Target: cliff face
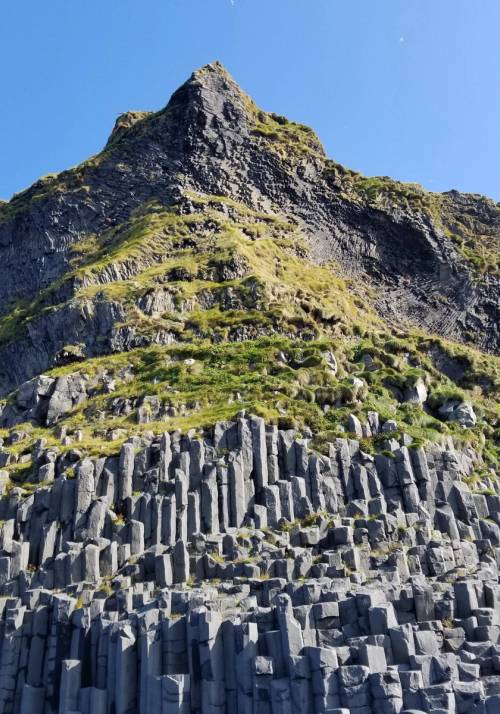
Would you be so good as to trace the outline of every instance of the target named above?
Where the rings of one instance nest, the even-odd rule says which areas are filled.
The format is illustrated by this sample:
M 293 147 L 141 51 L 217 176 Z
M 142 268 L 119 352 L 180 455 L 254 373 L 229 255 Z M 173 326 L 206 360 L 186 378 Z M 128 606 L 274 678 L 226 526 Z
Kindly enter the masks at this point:
M 42 180 L 0 208 L 0 540 L 0 714 L 153 714 L 400 714 L 404 712 L 490 714 L 498 710 L 500 626 L 500 484 L 498 480 L 498 273 L 499 206 L 484 197 L 456 193 L 436 194 L 383 177 L 366 178 L 327 159 L 315 134 L 308 128 L 258 109 L 217 62 L 194 73 L 159 113 L 130 112 L 119 117 L 103 152 L 76 168 Z
M 482 197 L 452 193 L 439 195 L 386 179 L 366 179 L 327 160 L 313 131 L 275 115 L 263 114 L 239 88 L 217 62 L 198 71 L 173 96 L 165 109 L 155 114 L 133 112 L 120 118 L 103 152 L 77 168 L 40 181 L 0 208 L 0 309 L 4 315 L 1 356 L 3 392 L 57 362 L 57 353 L 66 343 L 62 335 L 77 332 L 88 356 L 111 349 L 109 340 L 114 324 L 122 317 L 117 305 L 92 305 L 105 316 L 75 328 L 82 302 L 76 294 L 75 253 L 83 242 L 88 244 L 80 263 L 84 267 L 111 240 L 119 240 L 120 232 L 126 231 L 137 212 L 148 213 L 153 202 L 170 209 L 181 206 L 189 192 L 207 196 L 225 196 L 253 210 L 278 216 L 299 227 L 310 247 L 310 258 L 320 264 L 334 260 L 342 273 L 372 287 L 371 302 L 382 316 L 399 324 L 403 320 L 440 335 L 468 341 L 490 352 L 498 349 L 497 314 L 498 278 L 492 266 L 498 244 L 500 213 L 498 205 Z M 11 371 L 13 349 L 25 355 Z M 96 329 L 101 331 L 101 347 L 95 344 Z M 123 276 L 108 274 L 108 283 Z M 43 325 L 37 318 L 44 308 Z M 15 326 L 11 318 L 13 313 L 19 317 Z

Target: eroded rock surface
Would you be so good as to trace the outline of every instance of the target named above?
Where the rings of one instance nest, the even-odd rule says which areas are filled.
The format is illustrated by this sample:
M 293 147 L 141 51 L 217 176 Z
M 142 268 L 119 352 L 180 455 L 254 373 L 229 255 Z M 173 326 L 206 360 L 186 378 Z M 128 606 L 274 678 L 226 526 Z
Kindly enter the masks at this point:
M 22 301 L 23 307 L 36 297 L 46 309 L 42 318 L 32 319 L 0 347 L 0 391 L 4 393 L 54 364 L 59 351 L 71 341 L 84 343 L 87 356 L 138 346 L 137 338 L 116 330 L 124 315 L 120 303 L 99 295 L 71 301 L 81 281 L 71 273 L 75 251 L 81 243 L 110 234 L 153 202 L 190 211 L 185 192 L 227 197 L 257 211 L 277 215 L 301 227 L 316 262 L 336 261 L 348 275 L 374 286 L 374 303 L 381 314 L 398 324 L 404 318 L 435 333 L 472 342 L 492 353 L 498 350 L 498 277 L 488 265 L 478 274 L 474 249 L 461 249 L 483 239 L 485 248 L 478 244 L 477 257 L 486 250 L 494 253 L 500 237 L 500 211 L 496 203 L 483 197 L 452 192 L 440 195 L 385 179 L 366 179 L 327 160 L 315 133 L 278 116 L 260 111 L 217 62 L 194 73 L 173 96 L 165 109 L 157 113 L 132 113 L 121 117 L 104 151 L 78 168 L 41 180 L 0 208 L 0 314 L 8 314 L 14 303 Z M 107 266 L 100 279 L 111 282 L 133 276 L 135 260 Z M 145 301 L 146 312 L 152 310 L 159 296 Z

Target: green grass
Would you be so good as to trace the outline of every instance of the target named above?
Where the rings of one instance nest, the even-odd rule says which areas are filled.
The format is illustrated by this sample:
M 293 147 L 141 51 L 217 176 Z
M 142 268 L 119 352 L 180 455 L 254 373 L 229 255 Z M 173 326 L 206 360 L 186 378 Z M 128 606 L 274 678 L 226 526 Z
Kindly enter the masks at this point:
M 116 389 L 111 395 L 99 390 L 86 402 L 76 408 L 62 420 L 70 434 L 80 428 L 85 435 L 78 448 L 91 455 L 105 455 L 118 452 L 121 440 L 109 441 L 107 435 L 110 429 L 124 429 L 127 436 L 146 430 L 201 430 L 211 427 L 217 421 L 233 418 L 242 408 L 284 428 L 295 428 L 298 434 L 306 426 L 314 431 L 316 447 L 341 435 L 349 413 L 356 413 L 364 422 L 370 410 L 378 411 L 382 419 L 395 419 L 399 430 L 410 434 L 417 445 L 440 440 L 446 434 L 483 452 L 487 464 L 493 465 L 499 461 L 493 432 L 497 411 L 491 399 L 457 387 L 433 367 L 424 350 L 428 343 L 417 335 L 389 341 L 377 332 L 352 345 L 335 343 L 326 338 L 306 342 L 275 336 L 237 342 L 212 343 L 206 340 L 195 340 L 188 344 L 144 348 L 125 353 L 97 358 L 51 370 L 50 375 L 57 376 L 77 370 L 93 378 L 105 372 L 116 379 Z M 393 357 L 401 370 L 395 373 L 402 383 L 425 372 L 431 396 L 437 404 L 451 396 L 471 399 L 478 415 L 477 427 L 465 431 L 455 424 L 443 422 L 417 405 L 399 404 L 387 386 L 388 378 L 394 379 L 394 370 L 383 365 Z M 112 417 L 109 412 L 111 400 L 118 398 L 138 400 L 146 396 L 156 396 L 164 403 L 176 408 L 177 415 L 145 424 L 138 424 L 134 413 L 129 417 Z M 53 430 L 27 426 L 28 438 L 13 447 L 20 453 L 42 435 L 48 438 L 50 444 L 58 443 Z M 377 352 L 382 366 L 374 372 L 360 371 L 359 356 L 367 350 Z M 358 402 L 349 389 L 351 375 L 358 375 L 370 383 Z M 29 464 L 10 466 L 15 482 L 25 484 L 28 479 Z M 362 441 L 363 451 L 374 453 L 382 449 L 385 436 Z M 324 357 L 325 350 L 334 350 L 340 365 L 340 371 L 334 377 Z M 421 362 L 421 367 L 404 366 L 399 350 L 405 343 L 405 356 Z M 130 365 L 133 373 L 133 380 L 120 379 L 121 370 Z M 482 436 L 486 431 L 491 436 L 484 445 Z M 326 402 L 333 406 L 326 414 L 323 407 Z M 73 447 L 58 445 L 62 451 Z M 287 362 L 280 361 L 283 353 Z
M 41 313 L 62 308 L 56 296 L 62 287 L 73 286 L 71 299 L 76 305 L 99 298 L 121 303 L 125 316 L 122 323 L 153 344 L 160 329 L 169 333 L 176 344 L 150 347 L 85 360 L 85 344 L 63 345 L 65 360 L 73 362 L 49 371 L 54 376 L 78 371 L 96 380 L 105 373 L 116 378 L 116 390 L 110 395 L 98 387 L 90 399 L 63 418 L 70 434 L 81 428 L 85 437 L 77 447 L 90 455 L 116 454 L 121 440 L 108 441 L 109 430 L 123 428 L 128 435 L 146 430 L 203 429 L 233 416 L 243 408 L 281 426 L 300 430 L 312 428 L 318 448 L 341 434 L 351 412 L 365 422 L 368 411 L 377 411 L 383 420 L 392 419 L 419 444 L 449 436 L 482 452 L 487 465 L 497 465 L 499 360 L 471 348 L 434 337 L 417 330 L 391 331 L 369 307 L 370 292 L 356 295 L 335 264 L 317 266 L 307 256 L 307 242 L 297 226 L 272 215 L 263 214 L 227 198 L 190 193 L 195 212 L 185 215 L 156 203 L 146 204 L 123 224 L 98 235 L 89 235 L 73 246 L 69 272 L 31 302 L 18 302 L 0 321 L 0 345 L 16 341 Z M 395 204 L 432 214 L 438 199 L 414 184 L 402 184 L 383 178 L 365 178 L 329 162 L 326 173 L 334 180 L 339 177 L 349 200 L 364 201 L 382 208 Z M 276 116 L 255 113 L 255 141 L 270 141 L 280 153 L 299 143 L 315 153 L 315 138 L 307 129 Z M 177 412 L 175 416 L 140 426 L 135 412 L 128 418 L 110 416 L 110 403 L 115 398 L 137 400 L 154 395 Z M 479 419 L 475 429 L 465 430 L 437 418 L 437 407 L 450 397 L 472 401 Z M 175 308 L 161 315 L 148 316 L 137 307 L 139 299 L 156 288 L 169 290 Z M 423 377 L 429 392 L 429 409 L 398 402 L 394 392 L 410 386 Z M 457 384 L 437 369 L 430 354 L 434 347 L 466 366 Z M 29 438 L 9 449 L 20 456 L 42 435 L 63 451 L 74 446 L 62 447 L 53 430 L 24 425 Z M 29 492 L 30 463 L 9 465 L 13 483 L 22 484 Z M 371 454 L 383 448 L 383 437 L 363 440 L 362 449 Z M 323 353 L 330 349 L 340 365 L 337 375 L 332 374 Z M 362 358 L 370 354 L 374 362 L 374 371 L 365 369 Z M 366 385 L 357 394 L 351 378 L 360 377 Z M 119 373 L 131 364 L 133 379 L 123 379 Z
M 45 313 L 62 309 L 71 301 L 75 306 L 91 300 L 104 299 L 122 304 L 126 316 L 122 323 L 154 342 L 158 329 L 169 331 L 180 340 L 190 340 L 194 337 L 210 337 L 215 340 L 228 339 L 240 329 L 251 329 L 251 335 L 279 333 L 317 338 L 324 335 L 349 334 L 353 327 L 365 329 L 378 323 L 378 319 L 359 298 L 350 294 L 348 284 L 337 274 L 335 266 L 317 266 L 306 259 L 304 238 L 294 226 L 271 216 L 265 216 L 230 201 L 233 212 L 239 212 L 237 220 L 229 220 L 221 210 L 223 200 L 219 197 L 192 195 L 201 212 L 184 216 L 178 215 L 176 208 L 168 210 L 156 204 L 149 204 L 138 211 L 124 224 L 101 235 L 88 237 L 74 246 L 70 270 L 31 302 L 18 302 L 0 321 L 0 345 L 18 341 L 25 335 L 30 324 Z M 179 310 L 153 319 L 138 310 L 137 303 L 141 296 L 160 287 L 167 288 Z M 218 274 L 236 266 L 240 266 L 239 277 L 219 281 Z M 70 359 L 77 346 L 61 347 L 65 360 Z M 66 293 L 71 284 L 70 298 L 62 304 L 56 295 Z M 229 294 L 237 309 L 228 309 L 224 302 Z M 211 296 L 213 307 L 205 308 L 206 296 Z M 83 344 L 78 349 L 78 358 L 86 356 Z
M 258 110 L 253 112 L 254 123 L 252 133 L 256 140 L 264 140 L 268 148 L 277 153 L 282 159 L 293 161 L 302 156 L 324 157 L 324 150 L 316 134 L 310 127 L 288 120 L 284 117 L 273 113 L 268 113 Z

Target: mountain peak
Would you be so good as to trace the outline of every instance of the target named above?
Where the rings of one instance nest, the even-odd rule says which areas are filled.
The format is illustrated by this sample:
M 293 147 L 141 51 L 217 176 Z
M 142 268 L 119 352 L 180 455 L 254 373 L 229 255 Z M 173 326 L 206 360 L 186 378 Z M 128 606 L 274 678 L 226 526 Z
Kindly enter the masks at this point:
M 223 76 L 227 77 L 232 79 L 231 75 L 222 63 L 218 59 L 204 65 L 193 72 L 193 76 L 200 77 L 204 77 L 216 75 Z
M 156 114 L 160 116 L 166 112 L 174 113 L 174 121 L 187 129 L 194 118 L 200 127 L 206 123 L 200 120 L 200 112 L 209 115 L 218 115 L 223 123 L 231 113 L 230 106 L 236 111 L 238 121 L 243 122 L 248 109 L 254 102 L 246 95 L 223 65 L 217 60 L 196 69 L 191 75 L 171 96 L 165 108 Z M 154 116 L 154 112 L 142 111 L 126 111 L 118 116 L 107 143 L 106 148 L 127 134 L 128 130 L 149 117 Z
M 141 219 L 148 215 L 155 224 L 158 210 L 181 211 L 183 215 L 200 212 L 192 196 L 217 197 L 254 211 L 256 227 L 247 229 L 259 234 L 264 216 L 279 216 L 288 225 L 300 226 L 316 263 L 335 261 L 343 272 L 356 278 L 357 283 L 373 285 L 373 300 L 382 317 L 400 321 L 402 316 L 430 332 L 469 341 L 491 352 L 500 344 L 496 307 L 495 238 L 498 234 L 499 211 L 497 206 L 470 196 L 438 195 L 382 177 L 368 179 L 327 159 L 315 133 L 310 128 L 260 109 L 242 90 L 218 60 L 196 70 L 172 96 L 166 108 L 156 113 L 128 112 L 119 116 L 105 151 L 77 167 L 36 185 L 9 203 L 0 205 L 0 298 L 0 316 L 5 315 L 4 340 L 8 347 L 2 350 L 0 329 L 0 393 L 5 393 L 40 370 L 49 367 L 68 343 L 67 329 L 61 330 L 58 338 L 36 339 L 30 347 L 20 346 L 9 312 L 14 301 L 32 301 L 44 289 L 47 307 L 63 303 L 90 281 L 115 282 L 139 268 L 128 246 L 144 228 Z M 106 339 L 114 340 L 114 323 L 125 321 L 122 303 L 105 322 Z M 170 260 L 146 241 L 145 263 Z M 33 321 L 38 302 L 17 320 L 34 335 Z M 86 354 L 99 354 L 102 350 L 89 327 Z M 120 244 L 126 266 L 112 257 Z M 49 333 L 55 312 L 43 316 Z M 98 267 L 104 262 L 114 264 L 109 275 Z M 13 359 L 21 351 L 31 350 L 29 359 Z M 48 346 L 41 355 L 38 345 L 42 342 Z M 73 274 L 78 265 L 85 276 Z
M 216 60 L 193 71 L 192 75 L 187 81 L 187 83 L 196 83 L 206 87 L 216 88 L 220 91 L 232 91 L 238 93 L 245 94 L 231 74 L 220 61 Z
M 209 114 L 219 116 L 222 122 L 226 122 L 235 110 L 237 115 L 232 118 L 241 122 L 245 120 L 249 109 L 253 104 L 252 100 L 247 96 L 225 68 L 219 61 L 215 61 L 194 71 L 188 80 L 175 91 L 167 105 L 167 109 L 182 108 L 186 109 L 203 110 Z

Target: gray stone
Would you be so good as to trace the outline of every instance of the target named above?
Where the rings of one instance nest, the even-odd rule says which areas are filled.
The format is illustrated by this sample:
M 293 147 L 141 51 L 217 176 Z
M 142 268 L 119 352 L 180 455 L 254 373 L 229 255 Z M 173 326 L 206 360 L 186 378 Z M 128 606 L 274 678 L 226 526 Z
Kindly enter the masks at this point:
M 229 498 L 230 512 L 230 524 L 235 527 L 240 527 L 243 523 L 246 512 L 245 483 L 244 478 L 244 471 L 241 457 L 237 456 L 229 462 L 228 471 Z
M 204 446 L 202 440 L 198 439 L 193 439 L 190 444 L 189 455 L 190 455 L 189 470 L 189 491 L 197 491 L 200 489 L 203 470 L 205 461 Z
M 21 709 L 20 707 L 21 714 L 43 714 L 44 710 L 45 696 L 45 687 L 35 687 L 25 683 L 23 686 L 21 702 Z
M 385 634 L 389 629 L 397 626 L 398 624 L 394 610 L 394 609 L 391 603 L 378 605 L 370 609 L 369 614 L 370 630 L 373 635 Z
M 78 464 L 76 471 L 75 508 L 74 507 L 75 521 L 75 528 L 76 532 L 80 532 L 85 527 L 87 518 L 87 513 L 95 493 L 94 468 L 93 462 L 89 459 L 85 459 Z
M 173 577 L 172 558 L 170 554 L 157 555 L 155 559 L 155 579 L 159 587 L 170 587 L 173 583 Z
M 85 379 L 80 374 L 72 374 L 62 376 L 57 378 L 49 400 L 45 420 L 47 425 L 50 426 L 56 423 L 60 418 L 86 399 L 87 396 Z
M 200 511 L 200 496 L 198 491 L 188 493 L 187 522 L 187 536 L 190 541 L 193 535 L 201 532 Z
M 81 664 L 80 660 L 63 660 L 61 663 L 61 677 L 59 695 L 59 714 L 67 714 L 70 712 L 76 712 L 78 708 L 78 700 L 81 683 Z
M 164 497 L 162 504 L 162 517 L 161 521 L 162 527 L 162 537 L 161 541 L 163 544 L 172 546 L 175 544 L 176 536 L 176 499 L 174 494 L 170 497 Z
M 129 524 L 130 532 L 130 538 L 131 554 L 135 556 L 139 555 L 144 552 L 144 522 L 138 521 L 131 519 Z
M 100 578 L 99 563 L 99 549 L 97 545 L 88 544 L 83 550 L 82 567 L 82 579 L 86 582 L 96 584 L 98 583 Z
M 469 402 L 459 402 L 455 400 L 447 400 L 444 404 L 439 407 L 438 411 L 440 415 L 448 421 L 455 421 L 464 427 L 471 428 L 475 426 L 477 418 L 471 403 Z
M 263 504 L 267 510 L 267 516 L 268 524 L 272 527 L 276 526 L 281 517 L 281 507 L 279 486 L 275 485 L 270 485 L 262 489 L 262 494 Z
M 135 711 L 137 699 L 137 652 L 135 644 L 135 637 L 131 628 L 123 625 L 116 640 L 116 657 L 115 670 L 116 674 L 115 693 L 115 708 L 116 714 L 128 714 L 128 712 Z
M 279 492 L 280 509 L 281 517 L 286 518 L 288 521 L 293 522 L 295 518 L 294 503 L 291 481 L 286 480 L 278 480 L 275 485 L 278 486 Z M 277 514 L 273 508 L 272 511 L 272 518 L 276 518 Z
M 425 383 L 421 377 L 418 377 L 413 384 L 413 385 L 405 389 L 404 394 L 404 401 L 409 402 L 413 402 L 419 404 L 423 404 L 426 402 L 428 395 L 427 389 Z
M 256 492 L 258 492 L 264 487 L 268 485 L 267 445 L 266 444 L 266 429 L 264 420 L 259 417 L 252 417 L 250 420 L 250 426 L 252 438 L 253 462 L 253 472 Z
M 0 557 L 0 587 L 2 587 L 10 580 L 11 566 L 11 560 L 9 556 L 4 557 Z
M 388 632 L 391 642 L 392 655 L 396 664 L 408 664 L 411 656 L 415 654 L 415 644 L 413 636 L 413 631 L 411 625 L 407 624 L 389 628 Z
M 477 596 L 477 592 L 473 582 L 467 581 L 460 581 L 455 583 L 454 588 L 456 603 L 456 609 L 458 617 L 465 618 L 469 617 L 479 606 Z
M 132 484 L 134 469 L 135 449 L 132 443 L 126 443 L 121 446 L 118 470 L 118 498 L 120 502 L 132 497 Z
M 212 466 L 209 467 L 205 466 L 204 475 L 201 484 L 201 526 L 204 533 L 217 533 L 219 530 L 219 517 L 218 494 L 216 473 L 216 469 Z
M 190 568 L 189 567 L 189 555 L 184 541 L 178 540 L 174 546 L 173 555 L 173 579 L 174 583 L 184 583 L 188 580 Z
M 355 437 L 359 439 L 363 438 L 363 432 L 361 424 L 358 418 L 353 414 L 349 414 L 347 425 L 347 429 L 350 433 L 354 434 Z
M 92 539 L 100 537 L 104 530 L 106 516 L 108 511 L 106 503 L 100 500 L 96 500 L 92 504 L 88 512 L 88 516 L 86 522 L 85 534 L 87 538 Z
M 383 673 L 387 668 L 387 663 L 384 648 L 379 646 L 364 644 L 359 648 L 359 663 L 369 668 L 371 673 Z

